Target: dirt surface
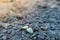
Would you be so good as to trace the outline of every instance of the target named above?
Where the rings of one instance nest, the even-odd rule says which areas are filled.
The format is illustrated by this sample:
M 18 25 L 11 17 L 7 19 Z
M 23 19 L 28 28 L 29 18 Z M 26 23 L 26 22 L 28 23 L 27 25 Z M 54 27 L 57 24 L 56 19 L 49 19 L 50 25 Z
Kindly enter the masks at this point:
M 3 19 L 0 23 L 0 40 L 60 40 L 60 0 L 56 0 L 59 2 L 58 6 L 53 8 L 45 6 L 36 5 L 35 7 L 36 8 L 32 10 L 34 11 L 29 11 L 29 14 L 28 15 L 24 17 L 14 16 L 9 16 Z M 29 34 L 27 31 L 22 29 L 22 27 L 26 26 L 24 25 L 27 25 L 33 29 L 33 34 Z

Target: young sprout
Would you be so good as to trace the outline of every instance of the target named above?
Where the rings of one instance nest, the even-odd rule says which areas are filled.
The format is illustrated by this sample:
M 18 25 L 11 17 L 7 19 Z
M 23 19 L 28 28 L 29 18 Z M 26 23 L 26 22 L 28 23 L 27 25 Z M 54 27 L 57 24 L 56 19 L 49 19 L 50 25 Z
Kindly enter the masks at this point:
M 33 29 L 32 28 L 28 28 L 27 30 L 26 28 L 27 32 L 29 32 L 31 35 L 33 33 Z
M 33 33 L 33 29 L 27 26 L 24 26 L 23 29 L 25 29 L 28 33 L 32 34 Z
M 24 26 L 23 29 L 28 29 L 28 26 Z

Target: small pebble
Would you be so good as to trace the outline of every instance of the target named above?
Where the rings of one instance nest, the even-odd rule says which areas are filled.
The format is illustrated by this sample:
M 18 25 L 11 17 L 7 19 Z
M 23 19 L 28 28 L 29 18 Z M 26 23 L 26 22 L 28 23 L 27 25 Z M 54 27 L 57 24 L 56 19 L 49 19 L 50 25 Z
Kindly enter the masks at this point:
M 3 28 L 2 32 L 5 33 L 8 31 L 4 29 Z
M 7 40 L 5 39 L 8 37 L 4 36 L 2 38 L 3 40 Z

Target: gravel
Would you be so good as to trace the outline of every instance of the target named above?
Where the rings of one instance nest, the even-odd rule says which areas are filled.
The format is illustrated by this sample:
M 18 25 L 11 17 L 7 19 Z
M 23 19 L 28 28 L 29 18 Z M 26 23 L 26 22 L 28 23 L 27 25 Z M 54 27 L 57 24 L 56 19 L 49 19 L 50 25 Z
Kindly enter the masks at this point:
M 18 16 L 14 17 L 16 16 L 11 16 L 10 18 L 10 16 L 4 19 L 0 24 L 0 40 L 60 40 L 60 7 L 59 6 L 56 8 L 51 8 L 53 9 L 49 8 L 45 9 L 46 7 L 39 8 L 39 5 L 38 5 L 36 10 L 35 10 L 32 12 L 30 13 L 34 13 L 29 16 L 31 17 L 26 16 L 26 18 L 21 18 L 21 20 Z M 26 26 L 24 25 L 27 25 L 32 28 L 34 33 L 33 34 L 29 34 L 27 31 L 22 29 L 22 27 Z M 17 19 L 18 19 L 18 20 L 17 21 Z

